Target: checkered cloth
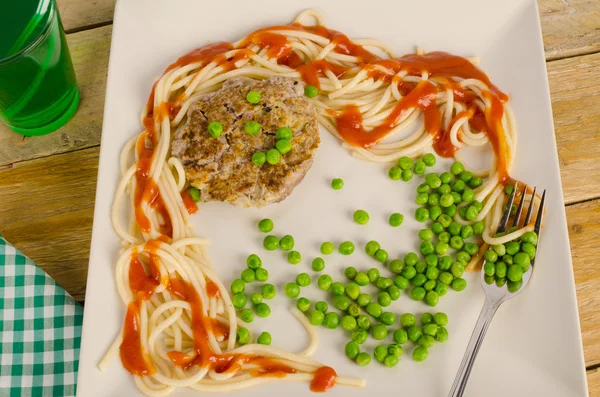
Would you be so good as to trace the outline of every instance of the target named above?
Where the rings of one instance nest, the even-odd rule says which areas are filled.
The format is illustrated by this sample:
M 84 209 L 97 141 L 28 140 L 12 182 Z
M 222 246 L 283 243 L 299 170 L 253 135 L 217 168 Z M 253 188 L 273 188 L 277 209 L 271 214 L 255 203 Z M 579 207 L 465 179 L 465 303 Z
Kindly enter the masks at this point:
M 0 236 L 0 397 L 9 396 L 75 396 L 83 310 L 81 306 L 51 278 L 42 270 Z

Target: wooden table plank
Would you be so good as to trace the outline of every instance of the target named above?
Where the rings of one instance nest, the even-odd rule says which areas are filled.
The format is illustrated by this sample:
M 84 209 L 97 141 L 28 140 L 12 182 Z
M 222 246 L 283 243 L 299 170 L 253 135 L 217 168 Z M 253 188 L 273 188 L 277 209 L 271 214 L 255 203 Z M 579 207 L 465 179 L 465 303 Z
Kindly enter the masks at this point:
M 79 109 L 73 118 L 60 130 L 51 134 L 39 137 L 26 138 L 9 130 L 5 125 L 0 124 L 0 168 L 12 163 L 98 145 L 100 141 L 110 43 L 112 27 L 108 26 L 69 35 L 68 39 L 81 97 Z
M 586 364 L 590 366 L 600 365 L 600 317 L 598 313 L 600 306 L 600 268 L 597 264 L 600 251 L 600 200 L 591 201 L 567 207 L 567 216 L 577 292 Z
M 592 369 L 594 370 L 589 370 L 587 373 L 588 384 L 589 388 L 589 396 L 592 397 L 600 397 L 600 369 Z
M 116 0 L 57 0 L 59 10 L 65 31 L 68 32 L 80 31 L 89 27 L 96 27 L 105 24 L 111 24 L 113 17 Z
M 538 0 L 545 49 L 546 59 L 551 60 L 596 52 L 600 51 L 600 8 L 597 0 Z
M 85 293 L 95 194 L 99 148 L 95 147 L 17 164 L 11 169 L 0 170 L 0 231 L 6 239 L 26 254 L 78 300 L 84 300 Z
M 554 120 L 565 202 L 572 203 L 599 197 L 600 193 L 600 162 L 598 162 L 598 153 L 600 153 L 600 107 L 600 53 L 592 55 L 560 60 L 547 64 L 551 94 Z

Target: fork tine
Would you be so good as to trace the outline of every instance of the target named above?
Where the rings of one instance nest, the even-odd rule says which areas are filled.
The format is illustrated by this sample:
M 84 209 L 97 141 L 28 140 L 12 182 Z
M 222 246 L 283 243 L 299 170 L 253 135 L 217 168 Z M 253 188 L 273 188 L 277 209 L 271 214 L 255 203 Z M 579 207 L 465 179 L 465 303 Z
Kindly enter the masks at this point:
M 510 213 L 514 200 L 518 187 L 518 182 L 516 182 L 514 186 L 513 190 L 509 198 L 509 201 L 506 209 L 501 219 L 496 233 L 500 233 L 504 231 L 507 225 L 510 214 Z
M 534 200 L 536 196 L 536 193 L 537 187 L 534 187 L 532 194 L 531 199 L 526 216 L 525 223 L 523 224 L 528 225 L 531 220 L 532 212 L 534 204 Z
M 540 203 L 536 219 L 534 230 L 537 235 L 539 240 L 540 229 L 543 216 L 543 213 L 545 204 L 546 190 L 544 190 Z
M 519 222 L 522 212 L 524 202 L 527 191 L 528 186 L 526 184 L 523 189 L 522 195 L 517 210 L 516 214 L 513 221 L 513 226 L 518 226 Z

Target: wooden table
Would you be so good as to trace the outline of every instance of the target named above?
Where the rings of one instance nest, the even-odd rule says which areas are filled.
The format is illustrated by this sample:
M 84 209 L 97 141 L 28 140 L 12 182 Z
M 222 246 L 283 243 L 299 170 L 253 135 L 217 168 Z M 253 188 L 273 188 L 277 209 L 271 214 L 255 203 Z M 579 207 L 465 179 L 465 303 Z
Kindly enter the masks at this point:
M 58 132 L 47 136 L 31 139 L 14 134 L 0 124 L 0 233 L 38 264 L 78 300 L 84 301 L 85 291 L 107 70 L 114 5 L 114 0 L 58 0 L 81 92 L 81 105 L 73 120 Z M 590 395 L 600 397 L 600 292 L 600 268 L 594 259 L 600 256 L 600 139 L 600 2 L 596 0 L 538 0 L 541 16 L 559 156 L 574 267 Z

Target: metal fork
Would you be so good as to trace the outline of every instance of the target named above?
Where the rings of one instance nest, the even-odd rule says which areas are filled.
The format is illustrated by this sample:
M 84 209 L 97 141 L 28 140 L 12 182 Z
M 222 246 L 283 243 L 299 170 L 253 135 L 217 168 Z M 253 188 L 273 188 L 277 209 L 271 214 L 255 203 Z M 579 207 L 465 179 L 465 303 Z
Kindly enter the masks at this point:
M 469 376 L 485 335 L 495 313 L 502 303 L 518 295 L 528 284 L 532 274 L 534 266 L 535 258 L 531 262 L 530 269 L 523 276 L 521 288 L 514 292 L 509 292 L 506 286 L 498 287 L 495 283 L 487 284 L 484 279 L 484 273 L 482 269 L 481 274 L 481 283 L 486 295 L 485 302 L 476 324 L 462 361 L 448 397 L 458 397 L 462 396 L 465 390 Z M 516 183 L 513 191 L 510 196 L 508 206 L 504 212 L 498 227 L 497 233 L 504 232 L 507 226 L 510 214 L 518 187 Z M 534 230 L 538 236 L 538 243 L 545 201 L 546 191 L 544 190 L 537 213 Z M 519 224 L 527 190 L 526 184 L 523 189 L 522 197 L 517 209 L 512 226 L 519 226 Z M 536 192 L 536 188 L 534 188 L 529 206 L 526 215 L 524 225 L 528 225 L 531 219 L 534 205 L 534 200 Z

